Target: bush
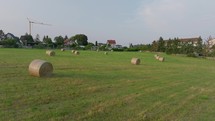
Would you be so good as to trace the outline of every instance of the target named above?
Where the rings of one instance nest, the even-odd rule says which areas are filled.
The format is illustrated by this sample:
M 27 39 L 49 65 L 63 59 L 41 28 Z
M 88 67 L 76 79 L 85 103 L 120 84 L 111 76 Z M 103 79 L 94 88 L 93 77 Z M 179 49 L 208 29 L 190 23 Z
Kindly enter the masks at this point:
M 40 43 L 38 45 L 34 45 L 33 48 L 42 49 L 46 48 L 46 46 L 44 44 Z
M 130 48 L 126 49 L 126 51 L 140 51 L 140 49 L 136 48 Z
M 189 53 L 188 55 L 187 53 L 187 57 L 197 57 L 195 53 Z
M 111 50 L 116 51 L 124 51 L 124 49 L 118 48 L 114 48 Z

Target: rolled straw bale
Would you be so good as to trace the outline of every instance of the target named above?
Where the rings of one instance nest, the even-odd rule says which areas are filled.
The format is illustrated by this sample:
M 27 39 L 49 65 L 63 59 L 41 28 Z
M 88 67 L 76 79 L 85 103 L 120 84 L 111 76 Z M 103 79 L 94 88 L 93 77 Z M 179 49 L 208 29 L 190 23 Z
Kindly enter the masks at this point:
M 162 62 L 166 61 L 165 60 L 165 58 L 163 57 L 159 57 L 159 59 L 158 60 Z
M 63 47 L 61 50 L 62 52 L 66 50 L 64 49 Z
M 53 67 L 52 64 L 46 61 L 37 59 L 35 60 L 34 60 L 30 63 L 29 68 L 29 74 L 33 76 L 42 77 L 46 77 L 51 76 L 53 71 Z
M 158 59 L 161 57 L 157 55 L 157 56 L 154 58 L 158 60 Z
M 138 65 L 140 64 L 140 59 L 138 58 L 132 58 L 131 60 L 131 64 Z
M 48 50 L 47 49 L 46 54 L 50 56 L 55 56 L 55 52 L 52 50 Z
M 79 51 L 75 51 L 75 55 L 79 55 L 81 53 Z
M 75 50 L 70 51 L 73 53 L 75 53 Z

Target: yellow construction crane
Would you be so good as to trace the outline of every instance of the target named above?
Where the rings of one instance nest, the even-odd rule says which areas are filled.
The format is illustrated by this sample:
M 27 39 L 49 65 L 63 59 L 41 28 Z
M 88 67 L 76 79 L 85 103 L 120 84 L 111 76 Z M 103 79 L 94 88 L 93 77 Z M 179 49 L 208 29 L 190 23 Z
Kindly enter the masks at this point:
M 27 19 L 29 23 L 29 35 L 31 35 L 31 33 L 32 25 L 30 24 L 35 24 L 46 25 L 51 26 L 51 24 L 47 24 L 45 23 L 32 21 L 28 18 Z

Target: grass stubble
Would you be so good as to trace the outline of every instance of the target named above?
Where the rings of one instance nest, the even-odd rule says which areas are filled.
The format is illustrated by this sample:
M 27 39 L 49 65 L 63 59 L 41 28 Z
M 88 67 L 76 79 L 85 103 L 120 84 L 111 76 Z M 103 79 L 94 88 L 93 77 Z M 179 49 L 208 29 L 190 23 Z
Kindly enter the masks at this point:
M 51 57 L 44 55 L 45 50 L 29 49 L 0 49 L 0 120 L 71 120 L 80 121 L 84 120 L 101 121 L 117 120 L 138 121 L 161 120 L 159 121 L 170 120 L 185 120 L 194 121 L 211 120 L 215 119 L 215 94 L 215 84 L 214 80 L 215 74 L 215 62 L 211 60 L 184 57 L 162 54 L 161 56 L 165 57 L 165 62 L 160 62 L 154 59 L 154 53 L 144 52 L 109 52 L 107 57 L 103 52 L 85 51 L 81 51 L 81 55 L 77 56 L 68 51 L 62 52 L 59 50 L 55 50 L 57 56 Z M 28 64 L 35 59 L 41 59 L 46 60 L 52 63 L 54 68 L 54 75 L 49 78 L 41 78 L 29 76 L 28 71 Z M 129 60 L 134 57 L 141 58 L 141 65 L 132 65 Z

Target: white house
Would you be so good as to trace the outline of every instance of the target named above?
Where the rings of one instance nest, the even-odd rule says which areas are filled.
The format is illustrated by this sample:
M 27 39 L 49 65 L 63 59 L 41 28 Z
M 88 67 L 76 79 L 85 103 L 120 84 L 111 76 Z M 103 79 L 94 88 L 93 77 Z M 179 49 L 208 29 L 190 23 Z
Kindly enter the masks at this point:
M 215 39 L 214 38 L 209 40 L 208 39 L 209 48 L 212 48 L 215 44 Z

